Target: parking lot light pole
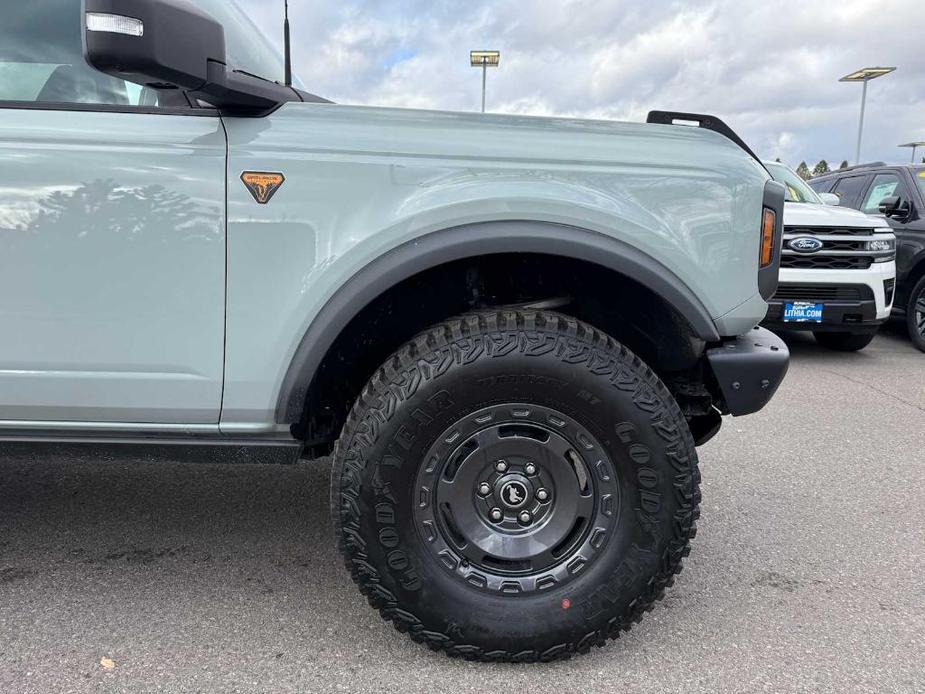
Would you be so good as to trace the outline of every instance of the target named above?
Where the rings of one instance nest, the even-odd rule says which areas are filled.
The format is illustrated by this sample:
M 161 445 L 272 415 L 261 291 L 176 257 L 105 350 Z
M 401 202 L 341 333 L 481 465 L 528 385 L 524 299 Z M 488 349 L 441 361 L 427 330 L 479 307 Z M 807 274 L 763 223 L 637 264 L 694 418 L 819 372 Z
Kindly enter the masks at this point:
M 868 68 L 863 68 L 840 78 L 839 82 L 863 82 L 862 93 L 858 133 L 856 151 L 855 164 L 860 164 L 860 156 L 866 100 L 867 90 L 867 83 L 871 80 L 893 72 L 897 68 L 893 67 L 872 67 Z
M 480 67 L 482 71 L 481 113 L 485 113 L 486 97 L 486 89 L 487 67 L 498 67 L 500 62 L 500 51 L 470 51 L 470 65 L 473 67 Z
M 904 144 L 898 145 L 900 147 L 906 147 L 912 149 L 911 163 L 915 163 L 915 156 L 916 148 L 921 147 L 925 147 L 925 142 L 919 141 L 921 142 L 912 142 Z

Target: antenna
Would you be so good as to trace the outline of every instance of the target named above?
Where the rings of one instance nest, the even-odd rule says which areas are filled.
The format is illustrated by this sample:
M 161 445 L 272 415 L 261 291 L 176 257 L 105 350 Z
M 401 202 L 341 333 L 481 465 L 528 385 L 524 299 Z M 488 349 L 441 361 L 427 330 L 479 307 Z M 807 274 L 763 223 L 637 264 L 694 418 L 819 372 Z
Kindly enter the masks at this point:
M 285 0 L 284 37 L 285 69 L 285 86 L 292 87 L 291 53 L 290 28 L 288 14 L 288 0 Z

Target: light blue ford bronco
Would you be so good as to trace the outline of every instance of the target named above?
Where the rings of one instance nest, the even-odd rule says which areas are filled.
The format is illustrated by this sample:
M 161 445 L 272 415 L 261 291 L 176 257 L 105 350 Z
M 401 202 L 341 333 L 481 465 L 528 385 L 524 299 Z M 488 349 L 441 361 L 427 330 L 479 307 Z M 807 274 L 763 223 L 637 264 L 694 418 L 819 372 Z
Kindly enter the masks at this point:
M 481 660 L 548 660 L 582 653 L 627 629 L 663 595 L 690 549 L 700 500 L 696 447 L 718 432 L 723 414 L 748 415 L 767 404 L 787 371 L 788 350 L 774 335 L 757 327 L 777 286 L 784 192 L 732 130 L 713 117 L 653 111 L 647 125 L 335 105 L 288 84 L 282 62 L 234 3 L 220 0 L 34 0 L 4 7 L 0 46 L 0 449 L 124 451 L 137 458 L 285 462 L 332 455 L 331 505 L 336 538 L 353 579 L 380 614 L 416 641 L 452 655 Z

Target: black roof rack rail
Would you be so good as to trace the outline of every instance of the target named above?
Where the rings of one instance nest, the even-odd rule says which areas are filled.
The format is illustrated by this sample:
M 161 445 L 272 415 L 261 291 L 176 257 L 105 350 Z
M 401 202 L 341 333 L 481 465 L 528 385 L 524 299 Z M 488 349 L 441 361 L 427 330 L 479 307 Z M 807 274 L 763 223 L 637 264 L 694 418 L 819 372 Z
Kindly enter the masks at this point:
M 732 129 L 719 118 L 711 115 L 669 111 L 660 111 L 654 110 L 649 112 L 646 122 L 656 124 L 693 126 L 708 129 L 724 136 L 736 144 L 760 164 L 765 169 L 763 162 Z
M 849 171 L 885 166 L 888 165 L 882 161 L 876 161 L 874 162 L 863 163 L 832 170 L 825 174 L 821 175 L 815 178 L 821 178 Z

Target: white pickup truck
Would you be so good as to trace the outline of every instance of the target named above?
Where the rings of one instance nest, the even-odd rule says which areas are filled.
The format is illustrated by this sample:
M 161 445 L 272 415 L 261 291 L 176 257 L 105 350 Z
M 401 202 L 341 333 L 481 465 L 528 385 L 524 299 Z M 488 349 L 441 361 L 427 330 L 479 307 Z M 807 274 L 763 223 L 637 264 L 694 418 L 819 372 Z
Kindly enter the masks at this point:
M 880 325 L 889 318 L 894 294 L 896 271 L 896 239 L 887 221 L 850 209 L 838 207 L 838 197 L 827 194 L 825 199 L 815 192 L 792 170 L 779 162 L 764 162 L 773 178 L 785 186 L 784 234 L 779 286 L 771 300 L 763 326 L 780 330 L 811 330 L 819 343 L 835 350 L 856 351 L 864 348 L 872 341 Z

